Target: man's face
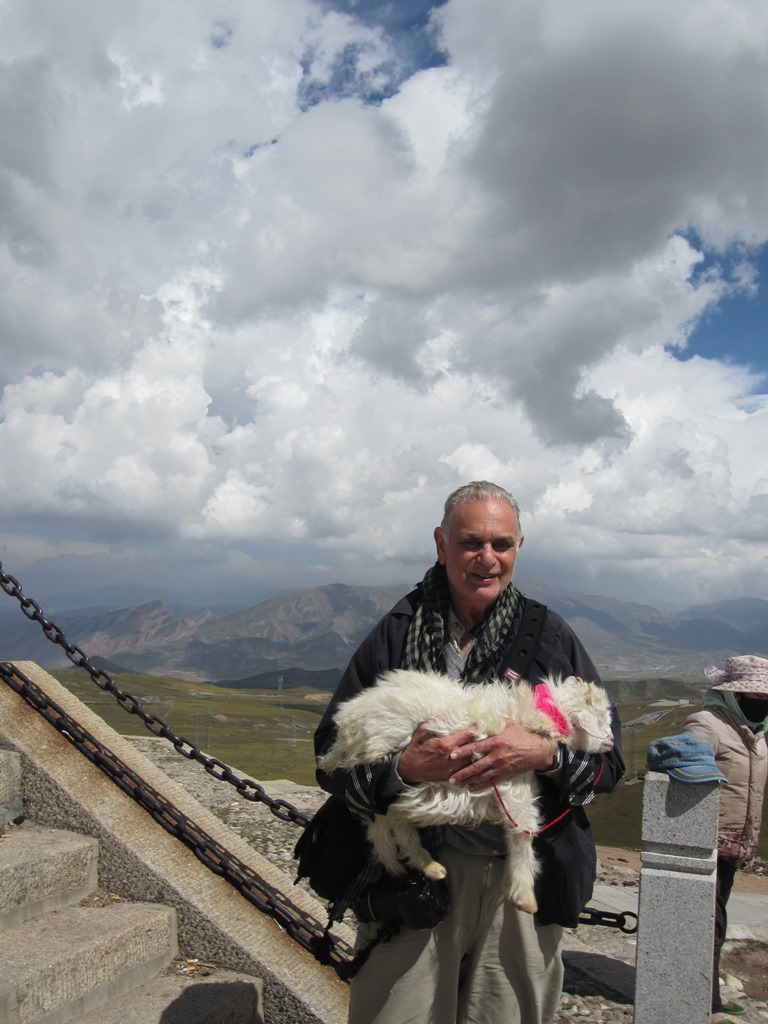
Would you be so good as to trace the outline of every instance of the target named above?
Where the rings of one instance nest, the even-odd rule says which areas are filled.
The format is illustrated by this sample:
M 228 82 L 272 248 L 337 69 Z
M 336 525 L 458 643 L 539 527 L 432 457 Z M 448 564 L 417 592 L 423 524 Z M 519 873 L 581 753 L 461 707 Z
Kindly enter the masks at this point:
M 449 522 L 446 536 L 440 526 L 434 531 L 438 561 L 446 567 L 453 610 L 465 626 L 478 623 L 512 578 L 517 551 L 522 542 L 515 513 L 512 507 L 503 501 L 492 499 L 484 501 L 465 501 L 457 505 Z

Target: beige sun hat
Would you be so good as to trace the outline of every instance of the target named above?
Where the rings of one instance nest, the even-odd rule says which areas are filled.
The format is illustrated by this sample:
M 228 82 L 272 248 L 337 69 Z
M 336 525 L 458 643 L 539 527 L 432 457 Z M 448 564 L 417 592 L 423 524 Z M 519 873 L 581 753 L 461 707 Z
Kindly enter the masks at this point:
M 756 693 L 768 695 L 768 659 L 753 655 L 732 656 L 726 660 L 724 669 L 719 669 L 713 666 L 705 669 L 705 674 L 712 684 L 712 689 L 749 693 Z

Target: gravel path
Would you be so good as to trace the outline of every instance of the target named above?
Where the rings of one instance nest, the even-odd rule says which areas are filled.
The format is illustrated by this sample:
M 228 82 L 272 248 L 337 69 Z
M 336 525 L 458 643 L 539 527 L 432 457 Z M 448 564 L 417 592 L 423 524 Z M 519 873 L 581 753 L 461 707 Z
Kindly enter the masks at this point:
M 565 981 L 561 1005 L 555 1019 L 558 1024 L 570 1024 L 579 1019 L 601 1024 L 627 1024 L 632 1021 L 634 1010 L 632 995 L 634 988 L 635 939 L 615 929 L 601 926 L 581 926 L 566 932 L 564 945 Z M 207 774 L 201 766 L 178 755 L 165 740 L 149 737 L 129 737 L 138 749 L 272 863 L 286 872 L 288 885 L 293 886 L 295 871 L 292 851 L 299 834 L 297 826 L 277 819 L 265 805 L 245 800 L 232 788 Z M 308 815 L 313 813 L 326 797 L 321 791 L 286 781 L 263 783 L 271 798 L 283 798 Z M 607 884 L 637 886 L 639 871 L 627 864 L 637 858 L 627 858 L 627 863 L 620 863 L 621 858 L 612 857 L 599 871 L 599 881 Z M 744 1004 L 748 1013 L 738 1019 L 746 1024 L 767 1024 L 768 1004 L 745 998 L 738 979 L 732 978 L 728 996 Z

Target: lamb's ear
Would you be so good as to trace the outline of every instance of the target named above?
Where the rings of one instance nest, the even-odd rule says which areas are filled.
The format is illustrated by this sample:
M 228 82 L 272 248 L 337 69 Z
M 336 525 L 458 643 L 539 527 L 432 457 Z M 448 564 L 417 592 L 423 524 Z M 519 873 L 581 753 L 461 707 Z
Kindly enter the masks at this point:
M 581 749 L 590 752 L 604 752 L 613 746 L 613 736 L 606 733 L 606 729 L 598 716 L 588 709 L 581 709 L 572 713 L 571 720 L 573 727 L 573 733 L 570 739 L 571 744 L 577 749 Z

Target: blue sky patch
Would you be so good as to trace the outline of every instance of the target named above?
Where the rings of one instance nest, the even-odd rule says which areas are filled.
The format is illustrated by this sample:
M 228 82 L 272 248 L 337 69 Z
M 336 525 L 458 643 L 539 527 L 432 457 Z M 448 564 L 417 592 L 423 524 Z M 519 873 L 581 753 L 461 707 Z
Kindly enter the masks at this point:
M 725 280 L 734 281 L 736 269 L 741 263 L 748 262 L 756 269 L 755 288 L 747 295 L 743 290 L 723 299 L 718 305 L 703 316 L 689 338 L 686 349 L 670 349 L 677 359 L 684 361 L 696 356 L 741 364 L 768 376 L 768 305 L 766 301 L 766 289 L 768 285 L 768 246 L 764 246 L 753 252 L 740 247 L 721 254 L 705 253 L 705 258 L 696 267 L 691 279 L 694 284 L 701 280 L 717 266 Z M 698 238 L 691 236 L 689 241 L 701 251 L 703 246 Z
M 307 52 L 302 62 L 304 74 L 298 90 L 303 110 L 325 100 L 358 97 L 368 104 L 377 104 L 395 94 L 405 80 L 421 69 L 445 65 L 447 57 L 439 48 L 430 26 L 430 12 L 444 5 L 445 0 L 435 3 L 419 0 L 387 3 L 375 0 L 321 0 L 320 5 L 325 11 L 332 10 L 349 15 L 369 27 L 380 28 L 389 44 L 390 58 L 363 72 L 360 67 L 360 57 L 367 52 L 364 46 L 347 45 L 337 56 L 329 75 L 317 76 L 313 67 L 313 53 Z

